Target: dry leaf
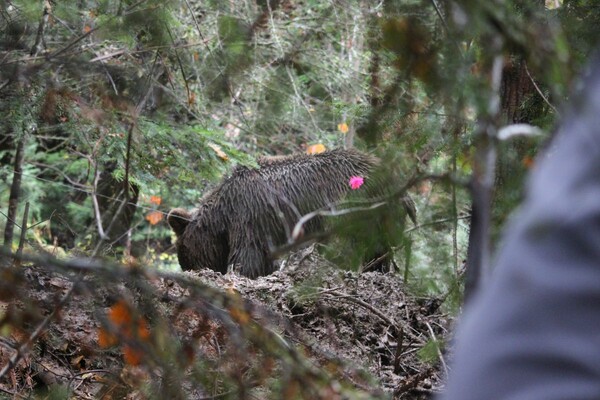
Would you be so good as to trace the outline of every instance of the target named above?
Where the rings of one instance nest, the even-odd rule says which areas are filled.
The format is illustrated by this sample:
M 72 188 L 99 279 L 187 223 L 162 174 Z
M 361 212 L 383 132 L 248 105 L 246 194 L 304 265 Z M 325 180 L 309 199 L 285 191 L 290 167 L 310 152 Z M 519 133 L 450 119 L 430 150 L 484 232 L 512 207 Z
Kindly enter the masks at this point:
M 159 211 L 153 211 L 149 213 L 148 213 L 145 218 L 151 225 L 155 225 L 163 219 L 163 213 Z
M 150 201 L 151 204 L 160 205 L 162 200 L 160 196 L 151 196 L 149 201 Z
M 149 340 L 150 336 L 150 330 L 147 323 L 145 319 L 141 318 L 137 321 L 137 337 L 142 340 L 147 341 Z
M 214 143 L 208 143 L 208 147 L 209 147 L 214 150 L 218 157 L 225 161 L 229 160 L 228 159 L 228 157 L 226 153 L 222 150 L 221 146 L 218 145 Z
M 73 366 L 79 366 L 79 365 L 84 358 L 83 354 L 78 356 L 74 357 L 70 360 L 70 364 Z
M 131 323 L 132 319 L 131 311 L 128 305 L 124 300 L 120 300 L 110 308 L 109 315 L 109 320 L 119 327 Z
M 114 335 L 102 328 L 99 328 L 98 333 L 98 343 L 101 348 L 106 348 L 111 347 L 117 344 L 117 339 L 115 335 Z
M 139 349 L 135 349 L 130 346 L 124 346 L 123 351 L 124 359 L 127 364 L 134 366 L 139 365 L 141 362 L 143 355 L 142 351 Z
M 145 342 L 149 342 L 151 333 L 147 323 L 145 319 L 140 317 L 134 318 L 132 311 L 128 303 L 124 300 L 120 300 L 111 307 L 108 314 L 108 318 L 116 327 L 121 335 L 127 339 L 137 339 Z M 130 365 L 138 365 L 142 360 L 144 355 L 142 351 L 129 345 L 123 345 L 122 349 L 125 362 Z M 98 333 L 98 342 L 101 348 L 109 347 L 119 342 L 117 336 L 101 328 Z
M 313 154 L 324 153 L 322 152 L 326 151 L 326 147 L 322 144 L 321 143 L 317 144 L 311 145 L 307 147 L 306 152 L 308 154 Z

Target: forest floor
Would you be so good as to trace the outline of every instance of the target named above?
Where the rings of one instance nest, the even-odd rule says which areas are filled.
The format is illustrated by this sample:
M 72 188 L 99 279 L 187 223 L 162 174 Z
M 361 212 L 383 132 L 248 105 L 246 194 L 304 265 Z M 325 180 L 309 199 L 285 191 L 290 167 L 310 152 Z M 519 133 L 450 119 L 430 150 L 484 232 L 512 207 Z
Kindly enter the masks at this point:
M 0 369 L 14 361 L 15 367 L 0 373 L 0 397 L 87 398 L 151 398 L 141 381 L 161 379 L 167 374 L 160 360 L 160 348 L 175 358 L 210 359 L 211 364 L 203 364 L 204 369 L 221 370 L 210 379 L 219 380 L 219 373 L 252 385 L 249 398 L 278 398 L 284 395 L 267 388 L 266 380 L 252 374 L 252 364 L 257 362 L 266 375 L 283 372 L 252 359 L 253 349 L 233 360 L 225 342 L 237 342 L 231 322 L 250 326 L 250 322 L 258 322 L 251 330 L 241 330 L 241 337 L 263 352 L 272 352 L 276 361 L 289 345 L 303 351 L 286 353 L 294 361 L 278 361 L 296 365 L 303 356 L 312 370 L 326 371 L 329 381 L 337 380 L 363 393 L 361 398 L 429 399 L 440 389 L 446 369 L 443 344 L 448 338 L 451 318 L 441 312 L 439 299 L 414 298 L 407 293 L 399 275 L 371 272 L 359 274 L 337 269 L 313 252 L 288 262 L 285 270 L 254 280 L 230 274 L 224 275 L 207 270 L 175 274 L 152 274 L 139 267 L 102 270 L 80 261 L 49 266 L 41 262 L 20 267 L 17 273 L 6 273 L 0 287 Z M 181 394 L 174 397 L 193 398 L 246 398 L 239 391 L 222 394 L 226 379 L 208 389 L 201 377 L 192 385 L 181 383 Z M 114 345 L 128 340 L 121 327 L 133 320 L 143 322 L 135 324 L 139 341 L 152 346 L 142 352 Z M 284 338 L 286 345 L 274 350 L 255 339 L 245 339 L 258 329 L 264 329 L 263 335 L 276 332 L 270 339 Z M 134 304 L 141 318 L 121 312 L 116 304 Z M 173 361 L 188 375 L 192 364 Z M 181 345 L 176 349 L 165 340 L 173 335 Z M 241 364 L 248 367 L 233 374 L 231 364 Z M 116 332 L 107 332 L 107 320 L 117 325 Z M 152 362 L 144 360 L 146 352 L 153 355 Z

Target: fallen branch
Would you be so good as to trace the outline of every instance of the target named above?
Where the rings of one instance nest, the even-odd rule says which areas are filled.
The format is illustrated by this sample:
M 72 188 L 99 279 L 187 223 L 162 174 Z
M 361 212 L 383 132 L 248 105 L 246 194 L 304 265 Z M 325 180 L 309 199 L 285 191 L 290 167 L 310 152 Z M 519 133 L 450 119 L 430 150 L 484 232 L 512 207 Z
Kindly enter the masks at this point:
M 412 329 L 406 324 L 402 322 L 394 320 L 386 315 L 382 312 L 362 300 L 350 295 L 339 292 L 333 291 L 326 297 L 333 300 L 347 301 L 358 305 L 370 311 L 389 325 L 394 327 L 396 329 L 402 329 L 412 339 L 422 344 L 425 343 L 423 339 L 411 332 Z
M 430 367 L 430 368 L 409 377 L 405 380 L 403 384 L 394 391 L 394 399 L 416 388 L 419 383 L 431 376 L 434 371 L 434 367 Z

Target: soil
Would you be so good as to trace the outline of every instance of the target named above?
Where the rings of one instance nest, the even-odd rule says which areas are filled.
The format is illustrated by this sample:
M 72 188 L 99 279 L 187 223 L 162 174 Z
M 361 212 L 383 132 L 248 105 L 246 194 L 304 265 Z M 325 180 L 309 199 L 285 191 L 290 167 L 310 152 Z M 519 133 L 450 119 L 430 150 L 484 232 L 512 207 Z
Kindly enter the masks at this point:
M 149 271 L 142 266 L 118 267 L 79 261 L 58 263 L 51 261 L 4 270 L 0 293 L 0 396 L 58 398 L 162 398 L 167 395 L 177 398 L 374 398 L 429 399 L 440 389 L 445 371 L 443 342 L 447 339 L 451 319 L 440 311 L 440 300 L 410 297 L 399 275 L 373 272 L 359 274 L 338 269 L 314 253 L 308 253 L 287 262 L 283 271 L 253 280 L 231 274 L 224 275 L 208 270 L 174 274 Z M 166 378 L 179 382 L 170 387 Z

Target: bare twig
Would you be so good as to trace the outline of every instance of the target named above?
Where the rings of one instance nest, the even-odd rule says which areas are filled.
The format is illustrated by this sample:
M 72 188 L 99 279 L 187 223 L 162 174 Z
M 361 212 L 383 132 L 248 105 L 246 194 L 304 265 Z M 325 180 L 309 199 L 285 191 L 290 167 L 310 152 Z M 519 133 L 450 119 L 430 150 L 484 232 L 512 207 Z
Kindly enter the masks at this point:
M 389 252 L 387 252 L 375 259 L 370 261 L 365 265 L 360 268 L 359 272 L 361 273 L 368 272 L 369 270 L 375 266 L 379 265 L 380 262 L 384 260 L 389 256 Z
M 396 350 L 394 358 L 394 373 L 399 375 L 400 371 L 400 362 L 402 353 L 404 349 L 403 343 L 404 333 L 404 329 L 398 329 L 398 331 L 396 337 L 397 347 L 396 345 Z
M 408 392 L 416 388 L 418 384 L 428 377 L 433 373 L 435 369 L 431 367 L 414 375 L 408 377 L 401 386 L 394 390 L 394 398 L 398 398 L 403 394 Z
M 132 140 L 133 134 L 134 129 L 137 124 L 137 116 L 138 118 L 137 111 L 135 116 L 133 116 L 134 120 L 130 124 L 128 131 L 127 138 L 126 152 L 125 161 L 125 175 L 124 179 L 123 188 L 125 196 L 125 201 L 129 202 L 130 198 L 129 193 L 129 183 L 131 155 Z M 119 216 L 116 213 L 115 216 Z
M 188 104 L 191 104 L 192 96 L 192 90 L 190 89 L 188 79 L 185 73 L 185 70 L 182 62 L 178 52 L 173 45 L 172 49 L 175 55 L 186 90 L 187 100 Z M 175 45 L 175 41 L 171 31 L 167 24 L 166 28 L 172 43 Z
M 338 216 L 361 211 L 366 211 L 375 209 L 380 207 L 386 204 L 386 202 L 379 202 L 367 207 L 356 207 L 343 209 L 339 210 L 333 209 L 333 207 L 329 210 L 317 210 L 313 212 L 303 215 L 298 221 L 294 227 L 291 236 L 291 240 L 295 242 L 300 236 L 302 232 L 303 225 L 312 219 L 319 216 Z
M 94 180 L 93 183 L 93 189 L 91 195 L 93 206 L 94 214 L 96 221 L 98 233 L 101 240 L 105 240 L 107 237 L 102 225 L 102 217 L 100 212 L 99 203 L 97 197 L 97 193 L 99 177 L 100 173 L 98 168 L 96 164 Z
M 448 25 L 436 1 L 437 0 L 430 0 L 435 10 L 438 17 L 442 23 L 442 24 L 447 35 L 449 36 L 450 32 L 449 26 Z M 460 45 L 459 48 L 460 50 Z
M 30 164 L 35 166 L 53 170 L 54 171 L 59 174 L 65 179 L 72 185 L 78 187 L 85 188 L 89 188 L 87 185 L 77 182 L 73 180 L 62 170 L 51 165 L 43 163 L 37 162 L 29 162 L 26 164 Z
M 79 376 L 89 374 L 95 374 L 102 373 L 116 376 L 116 374 L 112 371 L 105 369 L 94 369 L 90 370 L 87 370 L 81 371 L 72 375 L 69 380 L 67 384 L 67 388 L 71 387 L 72 382 L 77 379 L 79 379 L 83 380 L 86 378 L 78 378 Z
M 436 350 L 441 363 L 444 369 L 446 377 L 448 376 L 449 371 L 446 363 L 442 353 L 438 345 L 437 346 L 438 341 L 434 332 L 431 326 L 428 322 L 425 322 L 426 325 L 428 329 L 432 339 L 436 344 Z
M 115 201 L 120 201 L 120 204 L 111 221 L 109 224 L 108 229 L 107 227 L 106 232 L 111 232 L 112 228 L 120 215 L 123 209 L 128 203 L 128 202 L 123 200 L 115 199 Z M 104 242 L 105 241 L 110 238 L 108 236 L 104 235 L 104 237 L 101 236 L 92 254 L 94 256 L 97 254 L 101 247 Z M 119 195 L 122 193 L 121 191 Z
M 48 19 L 51 13 L 51 5 L 49 0 L 44 0 L 44 3 L 42 17 L 39 24 L 35 42 L 31 50 L 30 55 L 33 56 L 37 56 L 41 50 L 42 45 L 46 46 L 45 45 L 45 41 L 44 37 L 46 25 L 47 25 Z
M 464 215 L 466 216 L 455 217 L 457 218 L 451 217 L 432 221 L 420 224 L 410 228 L 404 231 L 405 234 L 417 230 L 421 229 L 425 227 L 435 225 L 442 224 L 450 222 L 454 222 L 454 220 L 459 220 L 468 219 L 472 217 L 469 215 Z
M 199 36 L 203 39 L 202 34 L 200 27 L 200 25 L 196 17 L 196 14 L 190 4 L 189 0 L 185 0 L 186 5 L 189 12 L 189 16 L 190 14 L 192 18 L 197 31 Z
M 452 214 L 452 242 L 453 258 L 454 270 L 455 274 L 457 274 L 459 262 L 458 241 L 458 223 L 457 194 L 457 190 L 456 185 L 452 185 L 451 188 Z M 457 156 L 456 151 L 453 151 L 452 160 L 452 171 L 454 175 L 457 171 Z M 455 142 L 459 141 L 456 133 L 454 137 Z
M 543 93 L 533 78 L 529 71 L 526 63 L 524 63 L 525 69 L 526 72 L 528 76 L 535 88 L 538 93 L 542 98 L 554 112 L 558 115 L 559 115 L 559 113 L 555 106 L 552 105 L 548 99 Z

